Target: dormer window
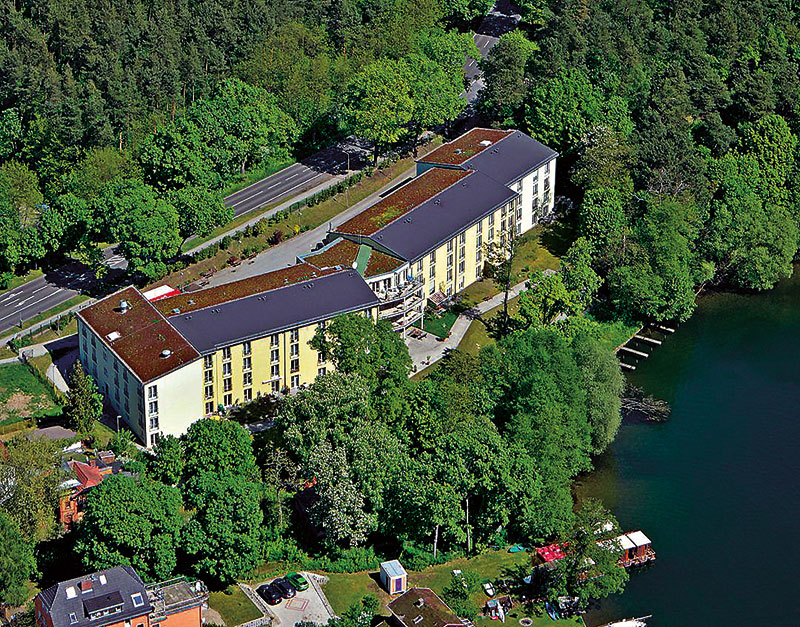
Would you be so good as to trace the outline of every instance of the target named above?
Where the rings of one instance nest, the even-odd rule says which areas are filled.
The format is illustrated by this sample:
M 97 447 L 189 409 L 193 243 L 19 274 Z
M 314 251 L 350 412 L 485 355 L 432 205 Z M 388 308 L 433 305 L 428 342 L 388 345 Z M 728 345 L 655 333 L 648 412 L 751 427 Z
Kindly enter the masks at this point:
M 72 599 L 76 597 L 77 593 L 74 587 L 70 586 L 66 588 L 65 593 L 66 591 L 66 596 L 68 599 Z
M 105 585 L 107 583 L 107 579 L 105 575 L 104 574 L 100 574 L 98 578 L 101 585 Z
M 422 622 L 423 618 L 423 616 L 421 615 L 417 615 L 413 620 L 413 624 L 417 625 L 418 624 Z
M 140 607 L 144 605 L 144 602 L 143 597 L 141 593 L 135 593 L 131 595 L 131 597 L 134 607 Z
M 79 621 L 78 620 L 76 613 L 72 612 L 74 613 L 70 613 L 69 616 L 70 624 L 75 624 Z

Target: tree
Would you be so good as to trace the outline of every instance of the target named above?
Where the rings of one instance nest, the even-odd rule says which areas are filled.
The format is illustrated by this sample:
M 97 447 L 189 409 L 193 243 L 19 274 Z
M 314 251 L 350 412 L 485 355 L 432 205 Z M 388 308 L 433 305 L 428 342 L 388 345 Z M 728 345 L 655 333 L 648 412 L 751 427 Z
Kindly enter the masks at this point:
M 588 307 L 602 283 L 602 278 L 592 269 L 592 261 L 593 247 L 587 238 L 579 237 L 573 243 L 562 258 L 561 265 L 561 273 L 564 286 L 581 304 L 584 308 Z
M 75 547 L 76 554 L 82 556 L 83 565 L 89 570 L 98 570 L 120 565 L 133 566 L 145 580 L 163 580 L 172 576 L 177 564 L 177 551 L 182 520 L 180 515 L 181 501 L 180 494 L 176 489 L 145 478 L 137 480 L 130 476 L 114 475 L 107 478 L 87 495 L 85 512 Z
M 105 229 L 111 239 L 120 242 L 119 251 L 127 258 L 130 272 L 140 272 L 149 279 L 155 279 L 166 273 L 166 263 L 178 252 L 180 241 L 178 214 L 173 206 L 157 196 L 153 188 L 139 181 L 127 179 L 116 179 L 104 187 L 100 195 L 94 202 L 95 210 L 101 215 L 105 215 Z
M 135 439 L 133 434 L 130 430 L 122 428 L 114 433 L 108 444 L 110 450 L 114 452 L 116 456 L 121 457 L 130 456 L 134 448 L 133 444 Z
M 312 453 L 307 466 L 307 475 L 317 477 L 316 491 L 318 499 L 308 511 L 313 522 L 325 532 L 326 539 L 331 545 L 344 544 L 349 547 L 357 546 L 365 541 L 368 533 L 374 529 L 376 524 L 376 516 L 366 512 L 364 496 L 352 480 L 345 453 L 342 448 L 334 448 L 327 442 L 322 442 Z
M 541 271 L 532 275 L 526 283 L 526 289 L 519 295 L 519 316 L 524 322 L 526 327 L 532 327 L 536 328 L 553 325 L 560 320 L 579 313 L 581 309 L 581 301 L 576 292 L 572 292 L 566 288 L 561 274 L 554 272 L 546 274 Z
M 375 146 L 374 159 L 376 164 L 381 146 L 395 143 L 400 139 L 404 125 L 411 121 L 414 110 L 414 103 L 411 96 L 410 88 L 399 63 L 388 59 L 381 59 L 366 66 L 350 81 L 344 95 L 343 112 L 353 133 L 373 142 Z
M 614 539 L 620 534 L 619 526 L 615 518 L 595 499 L 587 499 L 577 513 L 573 527 L 565 540 L 565 558 L 557 563 L 557 573 L 567 593 L 578 598 L 581 606 L 585 607 L 591 599 L 600 599 L 623 591 L 629 578 L 627 571 L 617 563 L 621 549 Z
M 43 196 L 39 189 L 39 177 L 26 165 L 18 161 L 12 160 L 5 163 L 0 169 L 0 199 L 5 199 L 12 208 L 15 214 L 19 228 L 26 228 L 36 224 L 43 200 Z
M 466 106 L 466 101 L 461 95 L 463 91 L 463 73 L 449 73 L 437 63 L 419 54 L 404 57 L 400 62 L 400 68 L 409 87 L 413 108 L 411 119 L 415 132 L 415 140 L 422 128 L 432 128 L 446 122 L 454 120 Z
M 630 172 L 633 161 L 633 147 L 626 136 L 608 126 L 601 124 L 588 130 L 581 139 L 579 149 L 580 153 L 573 170 L 572 181 L 586 190 L 603 188 L 616 190 L 629 195 L 633 190 L 633 182 Z
M 337 371 L 350 374 L 358 374 L 365 379 L 371 390 L 370 402 L 378 414 L 383 415 L 387 422 L 394 422 L 404 410 L 406 392 L 409 386 L 409 376 L 412 364 L 408 349 L 400 336 L 392 330 L 391 324 L 386 321 L 375 322 L 371 318 L 356 314 L 338 316 L 324 327 L 319 328 L 310 342 L 310 346 L 321 353 L 325 359 L 333 361 Z
M 184 463 L 180 441 L 174 435 L 167 435 L 159 438 L 156 443 L 153 451 L 154 455 L 149 461 L 147 465 L 148 474 L 156 480 L 169 485 L 176 485 L 180 480 L 183 474 L 184 467 Z
M 576 361 L 581 373 L 582 384 L 586 394 L 587 419 L 590 427 L 592 452 L 596 454 L 602 453 L 614 439 L 621 422 L 620 408 L 624 382 L 617 357 L 598 340 L 586 334 L 579 334 L 571 342 Z
M 21 605 L 27 600 L 28 594 L 25 583 L 36 572 L 36 564 L 33 543 L 23 535 L 18 525 L 4 512 L 0 511 L 0 537 L 4 538 L 0 546 L 0 601 L 13 607 Z
M 219 195 L 206 189 L 197 187 L 186 187 L 174 191 L 169 197 L 171 203 L 176 209 L 179 220 L 179 232 L 182 239 L 181 247 L 192 236 L 205 236 L 211 233 L 214 228 L 224 225 L 233 218 L 233 209 L 225 206 Z
M 502 36 L 484 60 L 479 63 L 484 77 L 485 87 L 481 96 L 480 107 L 488 116 L 504 125 L 514 125 L 528 88 L 526 77 L 526 70 L 538 47 L 535 43 L 527 39 L 521 31 L 513 31 Z
M 190 558 L 194 572 L 205 579 L 227 584 L 259 565 L 263 516 L 260 506 L 261 490 L 257 484 L 229 474 L 220 476 L 213 483 L 196 515 L 182 531 L 183 547 Z
M 56 531 L 56 520 L 55 513 L 58 509 L 59 487 L 65 478 L 65 474 L 61 469 L 61 459 L 60 448 L 57 443 L 41 439 L 28 439 L 23 436 L 17 436 L 6 443 L 7 448 L 5 456 L 0 456 L 0 511 L 4 511 L 20 528 L 26 538 L 37 541 L 50 537 Z
M 472 600 L 472 596 L 480 590 L 481 577 L 477 572 L 467 569 L 462 571 L 460 575 L 453 575 L 450 581 L 443 591 L 442 598 L 450 607 L 457 616 L 465 618 L 469 620 L 474 620 L 478 614 L 478 608 Z
M 64 412 L 71 427 L 80 433 L 87 433 L 91 432 L 94 422 L 101 418 L 103 409 L 103 399 L 93 379 L 83 368 L 81 361 L 77 359 L 70 373 L 69 388 Z
M 220 474 L 229 474 L 254 481 L 258 474 L 252 444 L 252 436 L 238 423 L 226 420 L 205 418 L 192 423 L 183 438 L 185 466 L 184 477 L 188 479 L 194 476 L 209 472 Z
M 501 336 L 505 336 L 509 331 L 510 318 L 508 311 L 509 294 L 515 277 L 513 266 L 520 239 L 516 233 L 514 227 L 511 223 L 505 232 L 501 226 L 499 239 L 487 242 L 485 246 L 486 259 L 491 269 L 491 277 L 497 288 L 504 293 L 502 313 L 499 317 L 500 322 L 498 330 Z

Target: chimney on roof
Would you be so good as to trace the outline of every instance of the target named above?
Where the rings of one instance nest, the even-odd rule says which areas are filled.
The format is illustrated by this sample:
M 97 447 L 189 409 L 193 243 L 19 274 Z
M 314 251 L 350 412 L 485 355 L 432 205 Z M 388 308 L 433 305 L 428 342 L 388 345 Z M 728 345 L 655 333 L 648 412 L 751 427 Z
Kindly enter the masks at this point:
M 171 356 L 173 352 L 169 349 L 165 349 L 161 351 L 160 356 L 162 358 L 167 358 Z
M 92 581 L 89 579 L 81 581 L 78 585 L 81 591 L 83 592 L 87 592 L 92 590 L 93 586 Z

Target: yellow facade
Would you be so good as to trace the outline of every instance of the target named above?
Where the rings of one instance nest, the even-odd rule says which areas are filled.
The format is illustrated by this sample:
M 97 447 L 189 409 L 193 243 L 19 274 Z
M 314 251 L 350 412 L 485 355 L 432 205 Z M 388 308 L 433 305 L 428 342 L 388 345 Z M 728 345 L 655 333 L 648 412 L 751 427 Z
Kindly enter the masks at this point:
M 438 290 L 449 296 L 462 290 L 482 277 L 486 258 L 485 248 L 488 243 L 500 241 L 501 232 L 508 232 L 509 227 L 515 225 L 519 200 L 515 199 L 454 236 L 432 251 L 412 261 L 410 265 L 415 277 L 424 279 L 424 297 L 429 297 Z
M 317 376 L 331 372 L 334 367 L 331 362 L 322 360 L 318 352 L 309 345 L 317 330 L 319 324 L 311 324 L 223 348 L 202 358 L 202 375 L 200 391 L 203 397 L 203 406 L 205 415 L 217 412 L 220 405 L 224 407 L 250 401 L 260 396 L 283 391 L 312 383 Z M 377 307 L 365 313 L 374 318 L 377 314 Z

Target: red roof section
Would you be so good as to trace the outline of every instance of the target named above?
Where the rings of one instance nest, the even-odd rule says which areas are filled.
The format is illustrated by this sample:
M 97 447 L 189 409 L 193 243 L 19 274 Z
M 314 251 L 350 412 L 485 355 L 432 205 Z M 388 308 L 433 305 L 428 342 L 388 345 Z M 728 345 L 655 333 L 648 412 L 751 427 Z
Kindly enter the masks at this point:
M 350 240 L 341 239 L 324 250 L 305 257 L 305 261 L 321 269 L 334 268 L 338 266 L 347 269 L 352 268 L 358 256 L 360 245 Z M 383 253 L 375 249 L 371 249 L 369 258 L 363 275 L 368 278 L 390 272 L 403 264 L 404 260 Z
M 102 482 L 106 475 L 100 472 L 97 468 L 93 467 L 88 464 L 78 461 L 70 461 L 69 466 L 75 473 L 82 486 L 83 489 L 89 488 L 98 485 Z
M 471 173 L 471 171 L 440 168 L 432 168 L 336 228 L 334 232 L 350 234 L 371 235 L 437 195 Z
M 489 148 L 497 142 L 512 134 L 512 130 L 506 130 L 479 128 L 475 128 L 450 142 L 445 144 L 418 160 L 423 163 L 450 165 L 461 165 L 469 159 Z
M 135 374 L 143 382 L 150 381 L 198 358 L 199 354 L 147 299 L 134 287 L 128 287 L 82 310 L 77 314 L 99 337 Z M 124 299 L 129 305 L 125 313 L 119 306 Z M 169 351 L 168 356 L 162 358 L 163 351 Z
M 168 317 L 198 310 L 295 284 L 337 272 L 335 269 L 322 270 L 308 263 L 301 263 L 294 266 L 193 292 L 188 292 L 156 301 L 154 305 L 161 313 Z M 174 313 L 175 309 L 179 309 L 179 313 Z

